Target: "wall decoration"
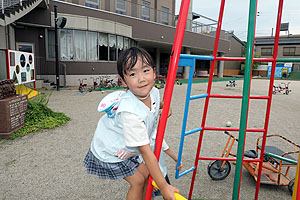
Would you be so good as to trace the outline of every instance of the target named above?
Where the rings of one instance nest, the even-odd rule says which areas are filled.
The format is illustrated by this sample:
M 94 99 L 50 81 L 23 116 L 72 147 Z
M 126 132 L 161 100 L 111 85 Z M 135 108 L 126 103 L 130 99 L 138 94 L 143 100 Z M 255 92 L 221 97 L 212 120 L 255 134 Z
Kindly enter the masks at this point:
M 29 63 L 32 64 L 33 60 L 32 55 L 29 55 Z
M 15 66 L 15 53 L 14 52 L 10 52 L 9 54 L 10 58 L 10 63 L 9 61 L 10 65 L 11 66 Z
M 24 67 L 26 63 L 26 60 L 24 55 L 22 54 L 20 57 L 20 62 L 22 67 Z
M 21 79 L 22 83 L 26 82 L 27 78 L 26 80 L 26 72 L 21 72 Z
M 16 66 L 15 72 L 18 74 L 20 73 L 20 67 L 21 66 L 17 65 Z
M 30 71 L 30 67 L 29 62 L 26 66 L 26 71 L 29 72 Z
M 35 80 L 35 74 L 34 69 L 31 69 L 31 80 Z
M 15 84 L 22 84 L 32 82 L 36 81 L 35 80 L 35 65 L 34 54 L 32 53 L 23 52 L 19 51 L 11 50 L 7 50 L 7 57 L 9 65 L 8 68 L 9 75 L 8 79 L 13 79 Z

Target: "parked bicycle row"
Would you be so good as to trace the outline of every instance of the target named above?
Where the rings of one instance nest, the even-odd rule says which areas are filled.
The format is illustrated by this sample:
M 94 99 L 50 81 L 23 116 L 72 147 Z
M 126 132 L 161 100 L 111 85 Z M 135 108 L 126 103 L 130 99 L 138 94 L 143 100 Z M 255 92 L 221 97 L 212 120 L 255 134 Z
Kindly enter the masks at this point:
M 109 76 L 100 76 L 98 77 L 90 77 L 90 80 L 91 78 L 93 82 L 93 86 L 92 87 L 88 87 L 87 80 L 88 82 L 87 78 L 78 79 L 79 83 L 79 87 L 78 89 L 81 93 L 84 92 L 100 91 L 105 90 L 116 88 L 124 88 L 124 87 L 119 77 L 116 81 L 116 79 L 112 78 Z

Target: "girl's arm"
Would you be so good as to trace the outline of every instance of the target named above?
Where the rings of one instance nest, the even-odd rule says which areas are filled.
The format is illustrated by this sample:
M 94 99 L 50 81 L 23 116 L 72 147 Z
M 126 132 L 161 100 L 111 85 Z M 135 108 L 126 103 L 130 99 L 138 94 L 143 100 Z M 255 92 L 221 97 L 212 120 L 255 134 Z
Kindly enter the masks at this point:
M 168 116 L 169 118 L 172 114 L 172 111 L 170 106 Z M 164 104 L 165 103 L 161 101 L 160 104 L 160 109 L 162 109 Z
M 146 166 L 150 173 L 152 177 L 153 178 L 160 189 L 164 198 L 164 199 L 171 200 L 175 200 L 174 192 L 178 193 L 179 191 L 178 189 L 168 184 L 162 174 L 158 165 L 157 159 L 151 150 L 150 146 L 148 143 L 147 145 L 141 146 L 138 147 L 143 157 L 144 163 L 145 161 Z
M 173 151 L 169 148 L 168 149 L 164 151 L 169 157 L 171 157 L 177 164 L 177 157 Z M 181 162 L 179 167 L 178 168 L 179 172 L 181 170 L 182 166 L 182 162 Z

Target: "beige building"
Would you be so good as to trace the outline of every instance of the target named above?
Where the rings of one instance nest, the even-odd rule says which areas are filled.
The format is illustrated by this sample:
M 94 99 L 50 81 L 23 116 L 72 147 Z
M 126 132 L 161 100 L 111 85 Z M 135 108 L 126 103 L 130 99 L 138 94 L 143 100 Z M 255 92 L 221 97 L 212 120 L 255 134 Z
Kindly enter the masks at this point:
M 243 55 L 243 49 L 247 48 L 246 47 L 246 42 L 242 41 L 236 36 L 232 33 L 229 33 L 230 46 L 229 53 L 228 53 L 223 56 L 228 57 L 242 57 Z M 223 71 L 224 76 L 239 75 L 241 70 L 241 62 L 239 61 L 225 61 L 224 66 L 224 73 Z
M 32 52 L 35 56 L 36 78 L 55 83 L 56 78 L 55 55 L 54 6 L 57 6 L 58 17 L 63 17 L 67 19 L 66 25 L 58 30 L 59 63 L 60 85 L 73 86 L 79 86 L 79 79 L 87 79 L 87 84 L 91 85 L 94 78 L 104 75 L 113 76 L 117 74 L 116 63 L 119 54 L 122 50 L 132 46 L 139 46 L 146 49 L 155 60 L 158 75 L 166 75 L 175 34 L 177 18 L 175 14 L 175 0 L 50 0 L 12 0 L 0 5 L 0 33 L 1 38 L 0 48 Z M 182 48 L 182 53 L 197 55 L 212 55 L 215 39 L 216 26 L 199 23 L 195 19 L 203 16 L 193 14 L 191 5 L 190 8 Z M 226 55 L 230 52 L 235 52 L 235 42 L 226 31 L 222 30 L 219 42 L 218 55 Z M 199 61 L 196 65 L 196 71 L 209 70 L 210 66 L 208 61 Z M 237 55 L 232 56 L 240 57 L 239 49 Z M 227 65 L 225 62 L 225 74 Z
M 288 36 L 280 36 L 279 40 L 277 57 L 280 58 L 300 58 L 300 35 L 290 35 Z M 255 53 L 259 55 L 264 58 L 273 58 L 274 44 L 275 37 L 266 36 L 264 37 L 256 37 L 255 40 Z M 294 64 L 293 62 L 293 71 L 300 71 L 300 63 L 295 62 Z

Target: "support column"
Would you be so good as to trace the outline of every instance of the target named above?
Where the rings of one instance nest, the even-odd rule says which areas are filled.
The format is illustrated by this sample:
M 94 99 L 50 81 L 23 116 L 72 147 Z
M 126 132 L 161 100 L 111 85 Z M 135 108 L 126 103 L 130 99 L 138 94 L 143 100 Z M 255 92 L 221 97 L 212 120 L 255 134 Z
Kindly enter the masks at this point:
M 224 65 L 224 61 L 219 61 L 218 64 L 218 78 L 223 78 Z M 220 58 L 221 57 L 224 57 L 224 54 L 223 53 L 219 53 Z
M 155 49 L 156 59 L 156 64 L 155 62 L 156 66 L 156 76 L 159 77 L 160 73 L 160 49 L 158 48 Z
M 193 0 L 190 0 L 190 4 L 187 18 L 186 26 L 186 30 L 191 31 L 192 31 L 192 23 L 193 17 L 192 13 L 193 7 Z
M 189 78 L 189 67 L 188 66 L 184 66 L 183 69 L 183 79 L 184 79 L 188 80 Z M 186 48 L 185 46 L 184 50 L 185 54 L 191 54 L 191 49 L 190 48 Z

